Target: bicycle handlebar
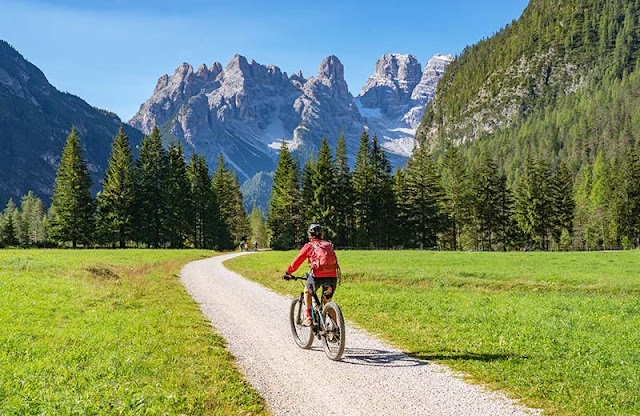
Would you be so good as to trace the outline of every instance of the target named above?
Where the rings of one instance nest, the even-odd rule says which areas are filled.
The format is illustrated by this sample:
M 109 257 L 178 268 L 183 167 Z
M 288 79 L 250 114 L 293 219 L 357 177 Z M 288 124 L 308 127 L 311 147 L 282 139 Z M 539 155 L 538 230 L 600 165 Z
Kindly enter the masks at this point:
M 300 276 L 295 276 L 291 275 L 287 280 L 292 280 L 296 281 L 301 280 L 307 280 L 307 278 L 303 276 L 299 277 Z

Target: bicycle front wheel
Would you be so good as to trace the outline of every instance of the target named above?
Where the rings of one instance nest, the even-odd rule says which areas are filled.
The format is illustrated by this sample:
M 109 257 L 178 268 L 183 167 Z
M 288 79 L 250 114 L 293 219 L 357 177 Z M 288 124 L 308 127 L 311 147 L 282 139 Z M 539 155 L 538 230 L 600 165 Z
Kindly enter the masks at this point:
M 345 335 L 346 333 L 343 315 L 338 305 L 334 302 L 329 302 L 324 307 L 323 312 L 323 316 L 325 324 L 325 333 L 323 337 L 323 347 L 326 354 L 331 360 L 337 361 L 341 359 L 345 349 Z
M 292 333 L 294 340 L 299 347 L 305 349 L 309 349 L 313 342 L 313 331 L 311 327 L 306 327 L 302 326 L 302 322 L 306 316 L 306 306 L 299 296 L 292 301 L 290 312 L 290 324 Z

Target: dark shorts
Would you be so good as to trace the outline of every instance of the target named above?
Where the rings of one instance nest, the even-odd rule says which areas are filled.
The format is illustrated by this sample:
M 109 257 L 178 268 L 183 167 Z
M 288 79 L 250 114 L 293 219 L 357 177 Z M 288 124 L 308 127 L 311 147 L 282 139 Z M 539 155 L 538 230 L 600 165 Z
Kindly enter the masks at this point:
M 316 290 L 321 286 L 323 290 L 323 296 L 327 299 L 331 299 L 336 290 L 337 282 L 337 277 L 315 277 L 310 274 L 306 282 L 306 288 L 312 292 L 314 285 Z

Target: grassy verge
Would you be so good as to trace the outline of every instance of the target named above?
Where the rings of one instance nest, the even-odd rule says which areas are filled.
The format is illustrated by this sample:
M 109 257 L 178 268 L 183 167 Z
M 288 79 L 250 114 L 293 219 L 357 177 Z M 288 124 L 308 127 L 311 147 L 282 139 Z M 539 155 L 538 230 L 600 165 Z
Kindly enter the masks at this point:
M 215 334 L 179 281 L 177 274 L 185 262 L 213 255 L 205 251 L 136 250 L 0 250 L 0 415 L 53 414 L 101 415 L 106 414 L 180 414 L 249 415 L 266 413 L 262 400 L 243 380 L 233 364 L 233 357 L 226 351 L 222 338 Z
M 475 380 L 508 392 L 531 406 L 544 408 L 548 413 L 570 415 L 640 415 L 640 266 L 640 252 L 594 253 L 482 253 L 372 252 L 338 252 L 345 279 L 335 296 L 347 318 L 378 334 L 417 357 L 435 360 L 467 373 Z M 278 279 L 296 252 L 267 252 L 226 261 L 229 267 L 279 292 L 293 294 L 301 289 L 296 285 Z

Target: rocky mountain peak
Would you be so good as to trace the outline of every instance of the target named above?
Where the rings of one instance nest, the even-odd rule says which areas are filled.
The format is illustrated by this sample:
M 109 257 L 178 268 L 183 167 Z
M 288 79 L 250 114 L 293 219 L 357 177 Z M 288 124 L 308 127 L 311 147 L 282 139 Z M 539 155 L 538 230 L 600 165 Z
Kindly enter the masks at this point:
M 323 60 L 319 66 L 318 77 L 328 79 L 332 81 L 344 81 L 344 67 L 340 60 L 336 56 L 332 55 Z
M 451 55 L 445 55 L 435 54 L 429 61 L 425 68 L 419 83 L 414 89 L 411 95 L 411 99 L 424 104 L 434 98 L 438 81 L 442 76 L 447 66 L 453 59 Z
M 409 103 L 412 91 L 420 81 L 422 73 L 421 65 L 413 55 L 393 54 L 384 54 L 376 63 L 374 72 L 369 78 L 359 94 L 360 103 L 366 108 L 380 108 L 382 112 L 390 116 L 398 116 L 402 111 L 403 107 Z

